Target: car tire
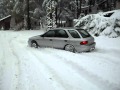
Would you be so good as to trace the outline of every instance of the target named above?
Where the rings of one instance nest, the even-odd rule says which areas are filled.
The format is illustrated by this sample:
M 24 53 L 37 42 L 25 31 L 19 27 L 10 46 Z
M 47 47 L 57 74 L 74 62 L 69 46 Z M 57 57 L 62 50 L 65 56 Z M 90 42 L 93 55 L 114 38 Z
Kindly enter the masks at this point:
M 74 46 L 69 44 L 65 46 L 64 49 L 64 50 L 68 51 L 73 52 L 75 53 L 76 51 Z
M 31 43 L 31 47 L 38 48 L 38 45 L 36 41 L 32 41 Z

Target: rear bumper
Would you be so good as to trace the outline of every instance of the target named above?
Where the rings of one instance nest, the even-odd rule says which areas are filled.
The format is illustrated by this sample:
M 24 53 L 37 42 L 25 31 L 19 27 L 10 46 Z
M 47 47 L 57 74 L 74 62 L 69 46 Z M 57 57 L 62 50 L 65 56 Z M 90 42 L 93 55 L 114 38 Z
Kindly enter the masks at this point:
M 95 48 L 96 43 L 94 42 L 93 44 L 87 45 L 76 46 L 75 48 L 77 52 L 84 52 L 89 51 L 93 51 Z

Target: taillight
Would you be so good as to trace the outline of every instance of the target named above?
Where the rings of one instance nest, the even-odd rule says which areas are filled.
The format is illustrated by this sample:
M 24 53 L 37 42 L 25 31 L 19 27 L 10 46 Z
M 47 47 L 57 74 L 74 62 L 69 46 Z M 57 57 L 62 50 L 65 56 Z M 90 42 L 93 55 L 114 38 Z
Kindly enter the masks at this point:
M 80 42 L 81 45 L 85 45 L 88 44 L 88 41 L 84 41 Z

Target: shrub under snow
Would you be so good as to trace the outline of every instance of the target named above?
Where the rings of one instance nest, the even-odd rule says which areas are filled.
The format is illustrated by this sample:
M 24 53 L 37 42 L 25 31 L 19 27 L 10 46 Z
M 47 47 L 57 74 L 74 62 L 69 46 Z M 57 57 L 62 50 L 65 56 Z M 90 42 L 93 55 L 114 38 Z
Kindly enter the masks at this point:
M 112 38 L 120 36 L 120 10 L 113 10 L 115 11 L 101 12 L 100 12 L 96 14 L 91 14 L 84 17 L 80 19 L 76 20 L 76 24 L 75 27 L 77 26 L 78 28 L 78 26 L 88 30 L 89 31 L 93 34 L 102 35 L 108 36 L 110 37 L 114 37 Z

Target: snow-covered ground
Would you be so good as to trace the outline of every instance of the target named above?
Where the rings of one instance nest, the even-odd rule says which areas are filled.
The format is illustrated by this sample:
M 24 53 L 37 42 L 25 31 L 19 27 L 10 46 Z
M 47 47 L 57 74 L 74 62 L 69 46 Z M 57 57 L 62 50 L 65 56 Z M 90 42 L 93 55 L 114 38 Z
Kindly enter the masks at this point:
M 49 48 L 43 48 L 35 49 L 27 46 L 27 41 L 29 37 L 43 33 L 43 31 L 37 31 L 0 31 L 0 90 L 120 90 L 120 37 L 116 38 L 108 38 L 103 36 L 95 38 L 96 42 L 96 50 L 92 52 L 86 53 L 73 53 L 62 50 L 60 50 Z

